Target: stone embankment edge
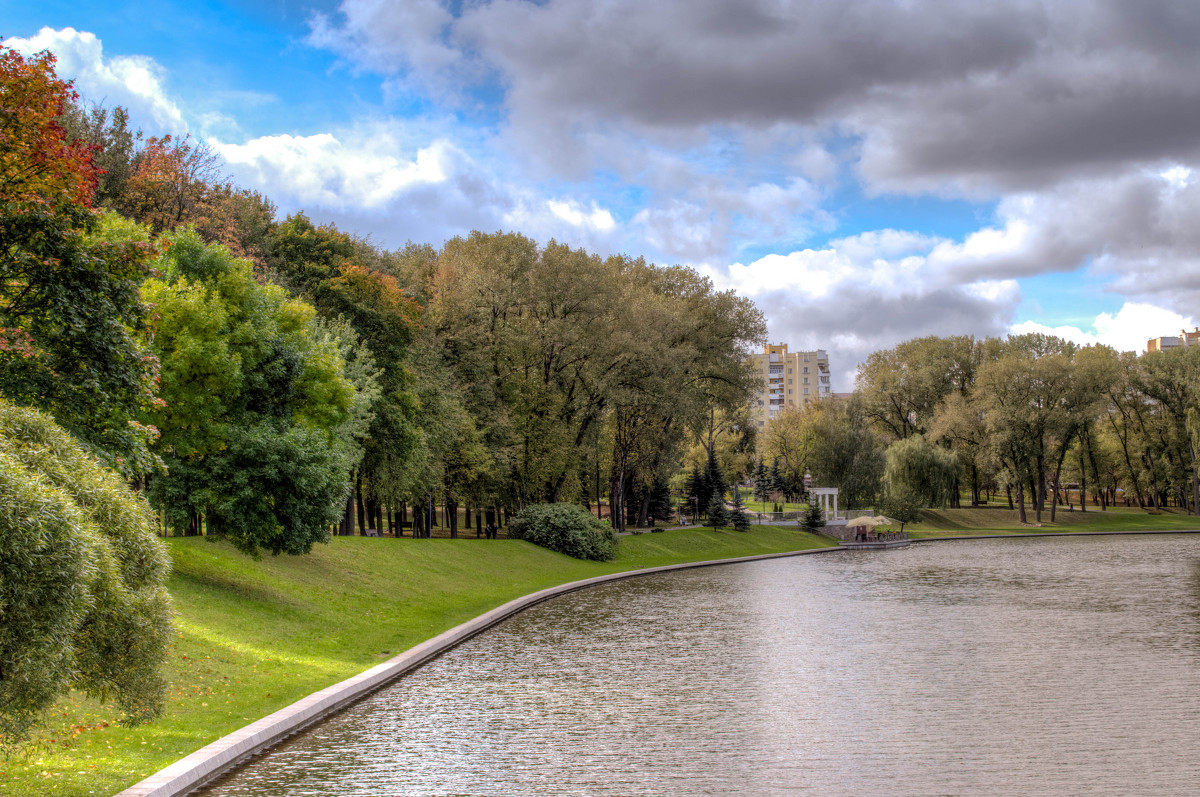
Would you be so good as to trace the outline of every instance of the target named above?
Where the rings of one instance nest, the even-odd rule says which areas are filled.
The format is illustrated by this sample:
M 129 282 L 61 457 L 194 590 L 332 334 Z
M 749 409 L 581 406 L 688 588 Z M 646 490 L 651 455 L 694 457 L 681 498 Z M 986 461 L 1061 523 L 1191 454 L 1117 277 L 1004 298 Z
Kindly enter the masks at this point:
M 228 735 L 222 737 L 119 793 L 116 797 L 181 797 L 207 783 L 245 759 L 274 745 L 291 735 L 360 699 L 459 644 L 525 609 L 557 596 L 622 579 L 677 570 L 836 551 L 841 548 L 829 547 L 629 570 L 556 586 L 515 599 L 426 641 L 364 672 L 308 696 Z
M 1165 529 L 1151 530 L 1136 530 L 1061 532 L 1015 532 L 1000 534 L 987 534 L 933 537 L 911 538 L 910 542 L 917 543 L 948 541 L 961 541 L 991 539 L 1018 539 L 1034 537 L 1069 537 L 1102 536 L 1154 535 L 1163 534 L 1200 534 L 1200 529 Z

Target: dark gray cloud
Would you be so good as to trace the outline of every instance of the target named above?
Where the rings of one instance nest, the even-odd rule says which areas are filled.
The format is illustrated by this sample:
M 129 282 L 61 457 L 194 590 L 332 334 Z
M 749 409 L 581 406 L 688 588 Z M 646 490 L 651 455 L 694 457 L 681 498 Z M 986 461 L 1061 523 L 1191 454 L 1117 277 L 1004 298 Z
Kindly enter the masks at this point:
M 527 149 L 562 166 L 597 152 L 580 139 L 608 129 L 636 128 L 642 136 L 718 126 L 823 128 L 861 139 L 861 175 L 870 184 L 887 191 L 992 192 L 1042 187 L 1065 176 L 1097 174 L 1127 163 L 1193 159 L 1200 143 L 1200 47 L 1200 4 L 1150 0 L 1135 3 L 1124 0 L 996 0 L 984 3 L 947 3 L 936 0 L 871 0 L 849 3 L 814 0 L 690 0 L 532 3 L 500 0 L 469 5 L 456 20 L 429 0 L 416 4 L 395 0 L 345 0 L 339 20 L 324 23 L 318 40 L 362 64 L 443 86 L 487 74 L 504 86 L 513 134 Z M 437 21 L 399 34 L 388 21 L 413 18 L 413 4 Z

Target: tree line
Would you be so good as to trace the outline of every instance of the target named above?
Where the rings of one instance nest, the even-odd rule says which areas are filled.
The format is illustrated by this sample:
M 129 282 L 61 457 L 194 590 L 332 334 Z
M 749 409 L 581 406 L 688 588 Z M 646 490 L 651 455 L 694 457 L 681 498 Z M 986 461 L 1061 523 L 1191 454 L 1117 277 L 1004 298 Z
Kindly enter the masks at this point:
M 91 452 L 146 494 L 173 534 L 219 533 L 246 550 L 299 553 L 333 533 L 409 527 L 426 537 L 440 509 L 454 537 L 460 511 L 491 519 L 536 502 L 572 501 L 597 511 L 607 495 L 614 526 L 644 517 L 710 413 L 735 411 L 753 384 L 743 353 L 766 335 L 763 317 L 751 301 L 720 290 L 689 268 L 659 266 L 625 255 L 603 257 L 553 241 L 542 245 L 518 233 L 475 233 L 435 245 L 413 242 L 393 251 L 298 213 L 279 220 L 271 200 L 226 181 L 208 145 L 189 138 L 146 136 L 131 127 L 127 111 L 87 106 L 53 75 L 53 58 L 38 56 L 42 94 L 18 98 L 19 78 L 6 87 L 6 103 L 58 109 L 35 118 L 6 113 L 5 199 L 40 196 L 34 214 L 5 205 L 0 394 L 12 402 L 46 410 Z M 55 86 L 63 101 L 45 105 L 47 86 Z
M 1200 515 L 1197 450 L 1200 428 L 1200 347 L 1181 347 L 1137 356 L 1100 345 L 1080 346 L 1053 336 L 1031 334 L 979 340 L 969 336 L 918 338 L 870 355 L 858 368 L 857 389 L 851 397 L 785 413 L 768 425 L 759 443 L 787 473 L 811 472 L 817 482 L 840 487 L 843 507 L 874 505 L 905 514 L 920 506 L 960 506 L 964 496 L 978 504 L 1001 493 L 1023 522 L 1053 520 L 1062 504 L 1077 499 L 1083 512 L 1091 505 L 1102 510 L 1121 502 L 1155 511 L 1171 505 Z

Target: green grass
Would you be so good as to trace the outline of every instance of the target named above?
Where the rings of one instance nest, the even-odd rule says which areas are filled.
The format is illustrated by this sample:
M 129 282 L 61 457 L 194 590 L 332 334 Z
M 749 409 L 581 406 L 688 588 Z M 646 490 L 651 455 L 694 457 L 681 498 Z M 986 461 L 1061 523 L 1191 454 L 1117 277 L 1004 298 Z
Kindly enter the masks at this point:
M 1035 515 L 1031 508 L 1027 509 L 1028 526 L 1019 522 L 1017 511 L 1001 507 L 973 507 L 958 509 L 936 510 L 921 510 L 921 523 L 907 525 L 905 529 L 913 538 L 921 538 L 1006 533 L 1085 532 L 1200 529 L 1200 518 L 1189 516 L 1182 510 L 1170 509 L 1155 515 L 1137 508 L 1111 508 L 1104 512 L 1090 508 L 1088 512 L 1057 510 L 1054 524 L 1049 521 L 1049 510 L 1044 511 L 1041 527 L 1035 526 Z
M 315 548 L 312 556 L 250 559 L 226 544 L 195 537 L 169 540 L 175 568 L 169 585 L 176 607 L 176 636 L 167 667 L 172 692 L 165 717 L 136 729 L 119 726 L 113 711 L 75 693 L 62 700 L 36 743 L 0 762 L 0 795 L 111 795 L 204 745 L 303 696 L 359 672 L 449 628 L 516 597 L 564 582 L 635 568 L 822 547 L 831 541 L 792 530 L 757 525 L 745 534 L 701 528 L 622 537 L 618 560 L 610 563 L 581 562 L 519 541 L 433 540 L 345 537 Z

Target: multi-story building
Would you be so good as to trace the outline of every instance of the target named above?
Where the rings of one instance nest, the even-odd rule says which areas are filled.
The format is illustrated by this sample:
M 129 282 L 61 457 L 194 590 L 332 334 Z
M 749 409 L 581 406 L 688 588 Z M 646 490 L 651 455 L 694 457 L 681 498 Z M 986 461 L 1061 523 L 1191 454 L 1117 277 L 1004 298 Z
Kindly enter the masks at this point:
M 1189 347 L 1195 345 L 1200 345 L 1200 327 L 1195 327 L 1192 333 L 1182 329 L 1180 336 L 1170 336 L 1151 339 L 1147 341 L 1146 350 L 1147 353 L 1151 352 L 1162 351 L 1166 349 L 1180 347 Z
M 831 396 L 828 354 L 825 350 L 790 352 L 786 343 L 766 345 L 762 353 L 751 355 L 750 360 L 758 372 L 763 388 L 752 398 L 750 406 L 752 421 L 759 429 L 787 407 L 802 407 L 807 402 Z

